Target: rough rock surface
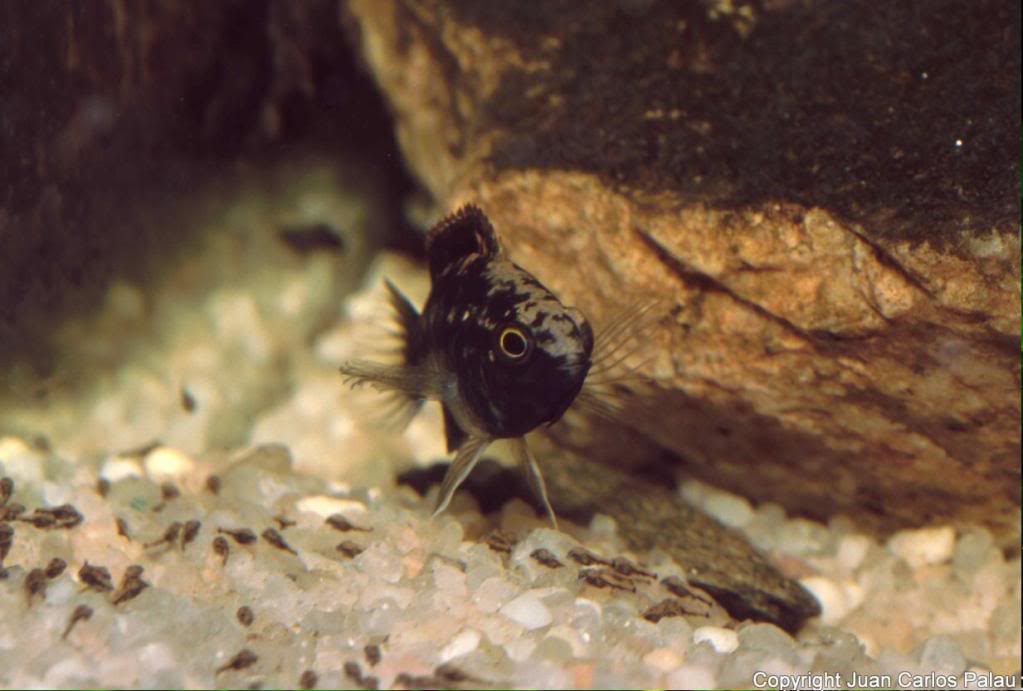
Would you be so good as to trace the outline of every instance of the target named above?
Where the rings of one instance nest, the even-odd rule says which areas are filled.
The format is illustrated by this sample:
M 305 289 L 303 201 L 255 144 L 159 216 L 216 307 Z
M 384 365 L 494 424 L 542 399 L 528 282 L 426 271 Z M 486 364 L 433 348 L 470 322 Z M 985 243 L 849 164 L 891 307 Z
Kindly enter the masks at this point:
M 352 0 L 346 20 L 366 62 L 392 104 L 406 161 L 443 206 L 475 200 L 490 214 L 516 260 L 597 321 L 657 294 L 670 303 L 636 359 L 653 356 L 657 389 L 625 416 L 647 436 L 675 453 L 686 471 L 743 494 L 819 518 L 841 512 L 880 532 L 944 521 L 985 524 L 1007 545 L 1019 536 L 1020 477 L 1018 160 L 1019 84 L 1018 5 L 1003 2 L 864 5 L 787 3 L 545 3 L 522 9 L 506 3 Z

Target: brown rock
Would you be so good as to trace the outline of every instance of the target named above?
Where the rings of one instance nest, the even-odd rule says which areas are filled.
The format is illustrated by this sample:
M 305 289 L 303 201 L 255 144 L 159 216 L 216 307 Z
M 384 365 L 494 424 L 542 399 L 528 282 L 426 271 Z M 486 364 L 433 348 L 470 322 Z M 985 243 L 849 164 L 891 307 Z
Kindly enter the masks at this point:
M 618 531 L 629 547 L 641 553 L 657 547 L 669 554 L 683 569 L 690 584 L 708 593 L 736 620 L 752 619 L 771 622 L 791 632 L 798 630 L 807 618 L 819 615 L 819 604 L 800 584 L 782 574 L 736 530 L 728 528 L 681 501 L 671 492 L 615 468 L 595 465 L 583 456 L 572 453 L 557 454 L 554 449 L 546 449 L 544 471 L 552 502 L 561 516 L 585 525 L 597 511 L 618 518 Z M 626 572 L 630 570 L 641 580 L 655 576 L 621 560 L 607 561 L 586 551 L 574 550 L 567 555 L 573 562 L 587 567 L 580 570 L 580 577 L 593 586 L 635 591 Z
M 877 531 L 937 522 L 984 523 L 1008 542 L 1018 538 L 1020 495 L 1020 338 L 1017 123 L 1020 119 L 1018 7 L 993 0 L 965 6 L 917 2 L 860 5 L 787 3 L 542 3 L 519 9 L 511 3 L 351 1 L 345 19 L 396 115 L 400 143 L 410 166 L 444 209 L 474 200 L 491 216 L 514 258 L 596 323 L 651 296 L 663 296 L 668 306 L 635 361 L 652 356 L 656 390 L 629 403 L 627 421 L 674 454 L 675 465 L 719 485 L 820 519 L 840 512 Z M 593 454 L 616 464 L 623 459 L 595 448 Z

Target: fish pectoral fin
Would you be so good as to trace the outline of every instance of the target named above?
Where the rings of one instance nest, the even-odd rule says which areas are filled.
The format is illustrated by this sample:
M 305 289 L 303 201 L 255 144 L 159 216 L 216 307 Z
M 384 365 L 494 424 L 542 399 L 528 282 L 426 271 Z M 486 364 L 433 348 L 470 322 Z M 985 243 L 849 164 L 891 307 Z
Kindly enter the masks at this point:
M 345 381 L 353 387 L 367 384 L 381 391 L 391 391 L 406 395 L 411 398 L 440 398 L 444 385 L 444 375 L 438 371 L 424 367 L 415 367 L 404 365 L 390 365 L 362 360 L 352 360 L 339 367 Z
M 442 482 L 436 506 L 432 516 L 436 516 L 445 510 L 457 489 L 468 476 L 478 461 L 480 456 L 490 443 L 492 439 L 482 438 L 470 438 L 459 449 Z
M 422 319 L 411 301 L 389 280 L 384 281 L 398 326 L 401 345 L 401 364 L 386 364 L 362 360 L 355 360 L 344 363 L 340 370 L 345 379 L 353 388 L 367 384 L 380 391 L 394 394 L 392 409 L 388 416 L 396 423 L 395 428 L 403 428 L 419 410 L 427 398 L 437 398 L 444 382 L 443 374 L 424 366 L 426 342 L 422 332 Z
M 442 405 L 444 429 L 446 439 L 447 451 L 450 452 L 462 446 L 465 441 L 468 437 L 468 433 L 459 426 L 447 404 Z
M 545 482 L 538 464 L 535 458 L 530 451 L 524 436 L 510 440 L 513 451 L 533 494 L 541 501 L 555 530 L 559 530 L 556 516 L 548 498 Z
M 365 418 L 378 429 L 395 434 L 403 432 L 422 408 L 425 399 L 411 396 L 391 391 L 384 400 L 383 404 L 367 412 Z M 360 419 L 362 416 L 357 412 L 355 416 Z

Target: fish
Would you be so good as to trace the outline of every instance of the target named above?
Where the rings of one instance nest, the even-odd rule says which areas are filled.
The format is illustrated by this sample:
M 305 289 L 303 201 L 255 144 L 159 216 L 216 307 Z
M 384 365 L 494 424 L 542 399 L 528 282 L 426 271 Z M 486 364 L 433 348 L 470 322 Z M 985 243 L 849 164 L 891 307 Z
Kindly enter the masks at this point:
M 532 274 L 510 260 L 486 214 L 477 206 L 469 203 L 441 220 L 426 233 L 426 251 L 431 287 L 422 312 L 388 280 L 386 286 L 397 321 L 401 343 L 399 364 L 385 364 L 363 360 L 347 361 L 340 369 L 345 381 L 354 387 L 365 384 L 398 395 L 409 421 L 428 400 L 441 404 L 447 451 L 456 453 L 443 479 L 433 515 L 441 514 L 491 443 L 507 439 L 530 488 L 556 529 L 557 521 L 538 462 L 529 449 L 525 436 L 538 428 L 557 423 L 580 394 L 594 361 L 594 332 L 581 310 L 564 304 Z M 620 323 L 616 330 L 627 331 Z

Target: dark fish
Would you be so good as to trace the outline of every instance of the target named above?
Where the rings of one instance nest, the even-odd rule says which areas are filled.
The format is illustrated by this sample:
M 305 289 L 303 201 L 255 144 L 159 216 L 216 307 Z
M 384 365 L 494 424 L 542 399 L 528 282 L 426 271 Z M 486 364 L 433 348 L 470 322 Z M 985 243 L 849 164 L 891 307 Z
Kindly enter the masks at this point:
M 558 421 L 580 393 L 592 364 L 594 335 L 586 319 L 578 310 L 564 305 L 532 275 L 508 259 L 489 220 L 480 209 L 469 204 L 431 228 L 426 241 L 432 288 L 422 314 L 391 283 L 386 284 L 399 321 L 402 339 L 402 364 L 387 365 L 363 361 L 347 362 L 340 370 L 353 385 L 368 383 L 379 389 L 398 393 L 406 403 L 409 420 L 428 399 L 442 403 L 448 451 L 458 450 L 442 484 L 434 515 L 444 510 L 489 444 L 496 439 L 508 439 L 534 493 L 541 500 L 555 527 L 556 521 L 539 467 L 526 444 L 524 435 L 537 428 Z

